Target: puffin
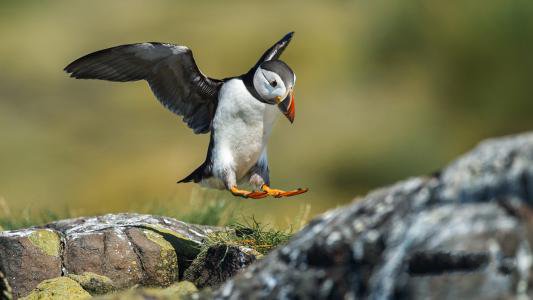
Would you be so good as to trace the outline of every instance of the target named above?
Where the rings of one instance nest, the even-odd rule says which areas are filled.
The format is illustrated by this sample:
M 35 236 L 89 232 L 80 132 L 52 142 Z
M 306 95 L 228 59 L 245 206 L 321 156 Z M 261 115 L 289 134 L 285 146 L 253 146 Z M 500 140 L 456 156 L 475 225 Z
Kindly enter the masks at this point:
M 74 60 L 63 69 L 70 77 L 78 79 L 97 79 L 118 82 L 125 82 L 145 80 L 159 102 L 169 110 L 180 116 L 190 129 L 196 134 L 211 134 L 205 161 L 189 175 L 177 182 L 180 183 L 193 182 L 208 188 L 228 190 L 235 196 L 247 198 L 258 199 L 270 196 L 278 198 L 298 195 L 307 192 L 308 188 L 300 188 L 289 191 L 271 188 L 267 152 L 267 144 L 274 124 L 281 112 L 292 123 L 295 117 L 294 89 L 296 76 L 292 69 L 279 58 L 292 39 L 294 32 L 290 32 L 265 51 L 254 66 L 247 72 L 238 76 L 216 79 L 205 76 L 199 69 L 194 59 L 192 51 L 188 47 L 169 43 L 149 42 L 120 45 L 91 53 Z M 252 190 L 242 189 L 243 184 L 249 186 Z

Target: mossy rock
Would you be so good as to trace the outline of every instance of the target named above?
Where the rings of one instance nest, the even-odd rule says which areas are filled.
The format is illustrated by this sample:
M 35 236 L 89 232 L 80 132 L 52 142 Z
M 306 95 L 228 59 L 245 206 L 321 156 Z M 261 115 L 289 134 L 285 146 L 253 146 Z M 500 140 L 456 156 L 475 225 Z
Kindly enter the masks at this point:
M 160 258 L 154 268 L 154 272 L 158 279 L 156 282 L 164 286 L 169 285 L 177 279 L 178 271 L 178 262 L 176 252 L 174 248 L 171 243 L 166 240 L 162 235 L 154 231 L 145 229 L 143 232 L 146 237 L 152 242 L 158 245 L 160 249 Z
M 162 300 L 181 299 L 189 295 L 197 292 L 198 290 L 194 284 L 188 281 L 182 281 L 173 284 L 165 288 L 144 288 L 132 289 L 99 297 L 94 299 L 105 300 L 143 300 L 147 299 Z
M 139 227 L 143 227 L 149 229 L 158 233 L 164 237 L 164 239 L 171 243 L 171 244 L 177 253 L 191 259 L 197 256 L 200 251 L 201 246 L 199 242 L 192 239 L 184 235 L 170 229 L 164 227 L 160 225 L 151 224 L 147 224 Z
M 57 257 L 59 256 L 60 244 L 60 239 L 57 233 L 51 230 L 47 229 L 40 229 L 32 232 L 28 237 L 32 244 L 39 248 L 42 251 L 48 255 Z
M 115 291 L 116 289 L 112 280 L 106 276 L 101 275 L 90 272 L 85 272 L 81 275 L 73 274 L 69 274 L 68 277 L 74 280 L 80 284 L 86 291 L 93 295 L 100 295 L 109 293 Z
M 30 300 L 40 300 L 44 299 L 57 300 L 73 300 L 88 299 L 92 296 L 86 291 L 75 281 L 67 277 L 58 277 L 41 282 L 28 296 L 19 299 Z

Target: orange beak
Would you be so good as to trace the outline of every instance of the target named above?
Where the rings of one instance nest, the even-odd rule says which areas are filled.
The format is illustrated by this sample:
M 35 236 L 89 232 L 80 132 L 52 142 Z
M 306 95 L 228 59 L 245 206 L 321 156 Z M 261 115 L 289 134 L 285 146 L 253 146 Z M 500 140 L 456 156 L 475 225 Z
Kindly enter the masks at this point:
M 279 108 L 292 124 L 294 122 L 295 114 L 295 105 L 294 94 L 293 90 L 291 90 L 288 96 L 279 104 L 278 105 Z

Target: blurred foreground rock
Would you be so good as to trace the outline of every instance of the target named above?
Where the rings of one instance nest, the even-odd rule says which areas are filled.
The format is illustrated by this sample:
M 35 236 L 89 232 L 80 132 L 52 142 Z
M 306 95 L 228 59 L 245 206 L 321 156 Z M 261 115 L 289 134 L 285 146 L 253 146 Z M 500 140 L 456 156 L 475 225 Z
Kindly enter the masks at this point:
M 350 205 L 327 213 L 315 219 L 286 245 L 274 251 L 264 259 L 248 268 L 213 292 L 201 294 L 202 298 L 233 299 L 477 299 L 530 299 L 532 295 L 532 257 L 531 248 L 533 240 L 533 133 L 486 141 L 439 173 L 431 177 L 414 178 L 374 192 Z

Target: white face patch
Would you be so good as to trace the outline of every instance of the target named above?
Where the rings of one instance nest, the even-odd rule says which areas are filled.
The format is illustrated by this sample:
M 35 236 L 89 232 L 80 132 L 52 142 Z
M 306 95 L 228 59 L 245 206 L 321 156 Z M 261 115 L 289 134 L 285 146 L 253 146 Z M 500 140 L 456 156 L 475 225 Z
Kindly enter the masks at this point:
M 263 99 L 268 100 L 273 100 L 277 97 L 281 97 L 282 100 L 287 96 L 288 92 L 283 81 L 279 75 L 271 71 L 265 70 L 259 67 L 256 71 L 254 75 L 253 81 L 254 87 L 257 92 Z

